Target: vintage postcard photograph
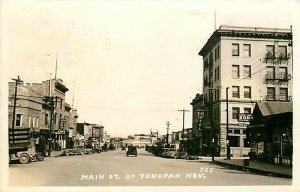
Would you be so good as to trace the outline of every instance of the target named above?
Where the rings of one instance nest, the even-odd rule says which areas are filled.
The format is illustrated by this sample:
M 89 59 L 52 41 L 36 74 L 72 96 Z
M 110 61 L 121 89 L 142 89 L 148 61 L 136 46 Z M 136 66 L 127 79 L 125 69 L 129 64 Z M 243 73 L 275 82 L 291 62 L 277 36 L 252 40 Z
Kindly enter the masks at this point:
M 297 43 L 299 2 L 295 1 L 184 1 L 174 1 L 126 0 L 122 1 L 88 0 L 46 0 L 10 1 L 1 1 L 1 56 L 1 175 L 0 179 L 1 191 L 118 191 L 122 190 L 137 191 L 143 190 L 148 191 L 182 190 L 191 191 L 256 191 L 297 191 L 297 158 L 297 142 L 300 136 L 296 128 L 297 116 L 293 113 L 297 106 L 293 102 L 297 100 L 296 73 Z

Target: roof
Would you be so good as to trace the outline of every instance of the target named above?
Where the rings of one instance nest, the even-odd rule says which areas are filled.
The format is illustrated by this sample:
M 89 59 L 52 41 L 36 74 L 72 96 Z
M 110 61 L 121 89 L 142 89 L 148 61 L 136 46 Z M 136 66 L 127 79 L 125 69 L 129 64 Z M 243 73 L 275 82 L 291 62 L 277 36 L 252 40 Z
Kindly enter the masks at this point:
M 243 27 L 231 26 L 221 25 L 220 28 L 213 32 L 213 33 L 198 54 L 202 56 L 204 56 L 211 51 L 211 50 L 221 39 L 221 37 L 229 37 L 248 38 L 253 38 L 258 39 L 256 38 L 271 39 L 279 39 L 292 40 L 292 34 L 291 29 L 270 28 L 252 27 Z
M 291 102 L 282 102 L 271 101 L 267 102 L 257 102 L 257 105 L 263 116 L 267 116 L 279 114 L 288 113 L 292 113 L 293 111 L 293 103 Z

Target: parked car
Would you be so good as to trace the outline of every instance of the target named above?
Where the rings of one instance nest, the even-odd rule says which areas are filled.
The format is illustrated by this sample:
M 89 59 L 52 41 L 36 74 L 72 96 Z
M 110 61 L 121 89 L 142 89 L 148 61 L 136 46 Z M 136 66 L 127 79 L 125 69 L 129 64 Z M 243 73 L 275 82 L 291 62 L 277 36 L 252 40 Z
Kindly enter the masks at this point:
M 102 148 L 100 147 L 96 147 L 92 149 L 92 152 L 95 153 L 101 153 L 102 152 Z
M 175 155 L 174 154 L 174 159 L 186 159 L 187 155 L 187 153 L 183 151 L 177 151 Z
M 78 155 L 84 155 L 86 154 L 85 150 L 86 149 L 81 147 L 77 147 L 75 148 L 69 149 L 65 149 L 62 153 L 63 156 Z
M 177 152 L 175 148 L 163 148 L 163 152 L 162 152 L 161 156 L 165 158 L 174 158 L 174 157 Z
M 195 155 L 187 155 L 185 158 L 185 159 L 190 160 L 199 160 L 199 157 Z
M 126 154 L 127 156 L 132 155 L 137 156 L 137 148 L 134 146 L 128 146 Z

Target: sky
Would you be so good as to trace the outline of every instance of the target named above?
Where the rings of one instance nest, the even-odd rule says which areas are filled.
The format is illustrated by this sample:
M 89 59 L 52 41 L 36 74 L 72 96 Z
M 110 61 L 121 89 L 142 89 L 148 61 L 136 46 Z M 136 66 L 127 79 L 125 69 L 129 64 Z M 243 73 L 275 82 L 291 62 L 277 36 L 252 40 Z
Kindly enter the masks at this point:
M 170 121 L 170 131 L 178 131 L 182 129 L 182 112 L 177 111 L 181 109 L 191 110 L 185 114 L 185 128 L 190 128 L 192 124 L 192 108 L 190 104 L 195 95 L 202 92 L 202 58 L 198 53 L 215 29 L 222 25 L 289 28 L 295 21 L 295 4 L 291 1 L 263 1 L 259 3 L 248 3 L 244 1 L 202 1 L 106 1 L 85 0 L 65 1 L 51 0 L 40 1 L 34 0 L 20 1 L 7 1 L 2 4 L 2 27 L 1 60 L 3 73 L 6 80 L 20 76 L 24 82 L 37 83 L 50 78 L 50 72 L 54 78 L 56 58 L 58 64 L 57 77 L 63 80 L 66 86 L 70 89 L 66 96 L 68 104 L 72 104 L 72 99 L 74 94 L 74 107 L 78 110 L 79 122 L 89 122 L 103 125 L 108 134 L 125 137 L 131 134 L 147 133 L 158 130 L 161 135 L 166 133 L 166 122 Z

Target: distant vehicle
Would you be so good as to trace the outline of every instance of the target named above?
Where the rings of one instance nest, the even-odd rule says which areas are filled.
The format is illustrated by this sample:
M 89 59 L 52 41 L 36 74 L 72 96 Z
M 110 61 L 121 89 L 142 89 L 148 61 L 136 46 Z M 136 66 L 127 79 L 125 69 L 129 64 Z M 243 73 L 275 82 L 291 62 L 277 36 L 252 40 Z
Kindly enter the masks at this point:
M 174 159 L 186 159 L 188 157 L 186 152 L 182 151 L 177 151 L 175 155 L 174 154 Z
M 102 152 L 102 148 L 100 147 L 95 147 L 92 149 L 92 153 L 101 153 Z
M 174 158 L 177 152 L 175 148 L 163 148 L 163 152 L 162 152 L 161 156 L 165 158 Z
M 76 147 L 78 148 L 66 149 L 62 152 L 63 157 L 64 156 L 76 155 L 80 155 L 91 154 L 92 150 L 93 149 L 87 149 L 83 147 Z
M 137 148 L 134 146 L 128 146 L 128 148 L 126 154 L 127 156 L 132 155 L 136 156 L 137 158 Z
M 198 156 L 192 155 L 187 155 L 185 158 L 185 159 L 190 160 L 199 160 Z
M 108 149 L 108 144 L 106 143 L 101 147 L 102 151 L 107 151 Z

